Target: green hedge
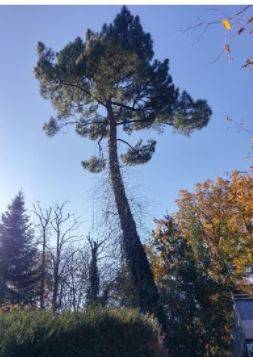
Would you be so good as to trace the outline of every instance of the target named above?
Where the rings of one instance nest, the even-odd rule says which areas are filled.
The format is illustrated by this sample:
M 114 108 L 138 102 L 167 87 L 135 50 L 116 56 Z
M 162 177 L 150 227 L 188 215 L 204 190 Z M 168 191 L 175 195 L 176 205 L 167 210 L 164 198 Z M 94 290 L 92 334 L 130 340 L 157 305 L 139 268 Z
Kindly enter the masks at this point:
M 162 342 L 159 329 L 155 321 L 151 318 L 141 315 L 136 310 L 117 309 L 113 310 L 101 309 L 90 309 L 80 313 L 67 313 L 60 315 L 54 315 L 53 313 L 44 311 L 25 311 L 15 310 L 9 313 L 0 312 L 0 357 L 36 357 L 45 356 L 56 357 L 73 356 L 96 357 L 122 357 L 167 356 L 162 346 Z

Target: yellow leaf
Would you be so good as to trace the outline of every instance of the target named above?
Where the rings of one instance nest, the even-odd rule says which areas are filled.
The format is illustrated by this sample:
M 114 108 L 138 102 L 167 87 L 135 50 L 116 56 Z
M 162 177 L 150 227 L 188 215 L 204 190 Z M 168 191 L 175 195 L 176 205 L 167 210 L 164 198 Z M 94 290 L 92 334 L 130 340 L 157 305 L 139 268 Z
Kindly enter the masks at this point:
M 226 30 L 229 30 L 227 31 L 231 30 L 231 24 L 229 20 L 228 19 L 224 19 L 223 21 L 222 19 L 222 23 Z

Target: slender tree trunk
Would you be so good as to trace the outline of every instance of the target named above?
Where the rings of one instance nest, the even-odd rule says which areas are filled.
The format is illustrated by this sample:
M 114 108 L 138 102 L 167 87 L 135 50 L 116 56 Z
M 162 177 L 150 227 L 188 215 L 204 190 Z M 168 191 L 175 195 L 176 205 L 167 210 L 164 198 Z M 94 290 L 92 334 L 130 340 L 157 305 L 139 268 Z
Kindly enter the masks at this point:
M 53 311 L 56 311 L 57 309 L 57 305 L 58 291 L 59 283 L 58 268 L 58 264 L 56 261 L 56 265 L 54 269 L 55 270 L 54 273 L 54 283 L 53 292 L 52 303 L 52 307 Z
M 91 259 L 89 265 L 89 285 L 87 291 L 87 303 L 90 304 L 95 304 L 98 302 L 98 298 L 100 285 L 100 279 L 98 269 L 98 244 L 90 239 L 90 241 Z
M 53 311 L 56 311 L 58 306 L 57 305 L 58 299 L 59 281 L 59 273 L 60 255 L 60 233 L 58 228 L 57 233 L 57 239 L 56 256 L 56 260 L 54 263 L 54 281 L 53 292 L 52 303 L 52 307 Z
M 165 329 L 165 317 L 160 307 L 158 290 L 154 280 L 152 272 L 143 246 L 138 235 L 136 225 L 127 199 L 119 165 L 117 147 L 117 129 L 115 120 L 112 113 L 109 113 L 110 130 L 108 147 L 109 153 L 109 159 L 110 177 L 113 190 L 122 231 L 124 251 L 129 270 L 131 274 L 133 283 L 136 291 L 137 297 L 141 311 L 145 313 L 152 313 L 158 318 L 164 329 Z
M 40 291 L 40 305 L 41 309 L 44 309 L 45 307 L 44 298 L 45 300 L 45 275 L 46 253 L 46 233 L 44 229 L 43 231 L 43 238 L 42 255 L 41 270 L 41 274 Z
M 52 310 L 55 311 L 57 310 L 57 305 L 58 289 L 58 285 L 59 287 L 58 280 L 58 263 L 57 261 L 54 267 L 54 284 L 53 289 L 52 306 Z
M 72 305 L 73 309 L 76 313 L 77 309 L 76 298 L 76 290 L 75 285 L 74 274 L 73 269 L 70 274 L 71 276 L 71 281 L 72 285 L 71 289 L 72 295 Z

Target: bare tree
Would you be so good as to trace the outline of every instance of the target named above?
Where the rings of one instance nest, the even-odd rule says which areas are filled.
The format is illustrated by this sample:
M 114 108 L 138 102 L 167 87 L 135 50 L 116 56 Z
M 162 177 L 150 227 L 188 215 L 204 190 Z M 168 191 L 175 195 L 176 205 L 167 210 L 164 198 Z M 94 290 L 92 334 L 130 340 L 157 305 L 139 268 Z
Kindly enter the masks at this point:
M 105 306 L 107 298 L 106 297 L 108 293 L 108 289 L 110 284 L 110 279 L 104 284 L 105 288 L 103 293 L 101 287 L 101 274 L 99 271 L 98 262 L 100 258 L 101 253 L 104 253 L 105 249 L 105 245 L 107 238 L 106 238 L 101 241 L 96 240 L 92 239 L 89 235 L 88 240 L 90 248 L 89 274 L 87 293 L 86 297 L 87 301 L 87 304 L 95 304 L 100 303 Z M 102 267 L 105 268 L 105 266 Z
M 41 242 L 42 250 L 41 254 L 40 273 L 40 294 L 39 292 L 40 300 L 40 308 L 43 309 L 45 308 L 45 301 L 46 291 L 45 287 L 46 281 L 46 253 L 47 243 L 49 238 L 49 234 L 52 212 L 52 207 L 45 209 L 42 208 L 39 202 L 35 203 L 37 204 L 33 204 L 33 212 L 36 216 L 39 222 L 40 237 L 39 242 L 40 244 Z
M 112 222 L 107 215 L 100 217 L 100 223 L 94 220 L 92 231 L 85 240 L 81 237 L 78 231 L 80 224 L 76 218 L 66 210 L 66 202 L 54 204 L 44 210 L 38 201 L 33 207 L 33 211 L 38 221 L 38 224 L 41 248 L 41 270 L 40 293 L 40 308 L 45 308 L 51 306 L 53 311 L 63 311 L 67 310 L 78 311 L 86 305 L 92 302 L 106 305 L 117 273 L 119 258 L 115 249 L 115 240 L 119 239 L 116 234 L 117 230 L 110 228 Z M 90 237 L 95 235 L 96 239 Z
M 83 268 L 87 269 L 87 265 L 83 267 L 78 266 L 84 262 L 81 258 L 80 246 L 79 243 L 81 238 L 78 232 L 80 224 L 74 216 L 66 211 L 66 201 L 61 204 L 57 203 L 45 209 L 42 208 L 39 202 L 33 205 L 33 212 L 37 218 L 40 238 L 39 242 L 41 245 L 41 266 L 40 270 L 41 274 L 40 285 L 40 306 L 43 310 L 47 306 L 51 306 L 53 311 L 60 309 L 65 302 L 64 298 L 70 291 L 70 278 L 72 275 L 72 291 L 74 282 L 76 283 L 76 276 L 78 271 L 83 273 Z M 69 303 L 67 308 L 76 309 L 76 293 L 72 300 L 72 306 Z
M 89 260 L 89 253 L 87 245 L 75 247 L 77 246 L 69 244 L 64 251 L 61 259 L 63 268 L 62 273 L 59 280 L 58 307 L 61 311 L 71 310 L 72 311 L 78 311 L 85 306 L 86 293 L 88 282 Z
M 60 286 L 60 282 L 64 274 L 69 261 L 72 257 L 76 251 L 72 251 L 67 254 L 68 250 L 66 248 L 67 245 L 73 244 L 80 240 L 80 235 L 77 234 L 77 230 L 80 225 L 76 218 L 70 213 L 65 213 L 66 201 L 61 204 L 55 204 L 52 211 L 52 218 L 50 223 L 54 237 L 52 244 L 50 248 L 50 253 L 52 261 L 53 279 L 52 306 L 53 312 L 60 308 L 61 302 L 61 298 L 60 298 L 62 291 L 59 290 Z

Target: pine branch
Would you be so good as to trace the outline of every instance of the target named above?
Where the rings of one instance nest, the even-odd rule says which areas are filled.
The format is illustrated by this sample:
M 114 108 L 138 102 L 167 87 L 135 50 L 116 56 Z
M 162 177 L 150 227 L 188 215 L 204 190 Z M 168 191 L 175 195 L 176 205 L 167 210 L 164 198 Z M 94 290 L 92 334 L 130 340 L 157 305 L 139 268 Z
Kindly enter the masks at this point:
M 124 139 L 117 138 L 117 141 L 119 141 L 129 146 L 131 150 L 135 152 L 135 153 L 139 155 L 139 152 L 137 150 L 136 151 L 134 147 L 130 145 L 127 141 L 123 140 Z

